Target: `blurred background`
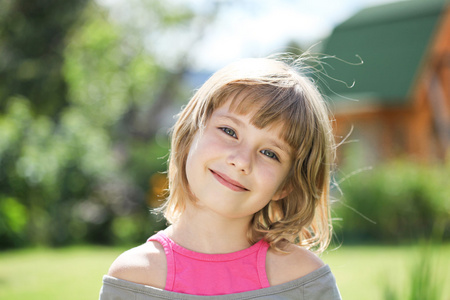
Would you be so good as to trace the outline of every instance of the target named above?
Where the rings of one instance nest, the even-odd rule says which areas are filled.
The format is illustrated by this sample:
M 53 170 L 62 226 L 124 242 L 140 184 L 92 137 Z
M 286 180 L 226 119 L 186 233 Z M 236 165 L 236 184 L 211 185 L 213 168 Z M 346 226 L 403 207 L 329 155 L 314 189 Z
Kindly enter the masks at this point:
M 168 132 L 182 106 L 212 73 L 228 63 L 244 57 L 261 57 L 280 52 L 302 53 L 310 49 L 311 58 L 305 61 L 325 96 L 333 116 L 338 148 L 338 160 L 332 189 L 335 241 L 323 259 L 332 266 L 345 299 L 450 299 L 449 289 L 444 288 L 445 279 L 450 281 L 450 156 L 450 6 L 446 0 L 257 1 L 155 0 L 79 0 L 66 1 L 44 0 L 1 0 L 0 10 L 0 299 L 60 299 L 64 291 L 64 299 L 97 298 L 101 278 L 114 258 L 125 249 L 139 244 L 167 224 L 160 217 L 150 213 L 150 209 L 160 205 L 166 185 L 165 173 L 169 144 Z M 393 267 L 374 271 L 355 289 L 355 276 L 375 262 L 370 268 Z

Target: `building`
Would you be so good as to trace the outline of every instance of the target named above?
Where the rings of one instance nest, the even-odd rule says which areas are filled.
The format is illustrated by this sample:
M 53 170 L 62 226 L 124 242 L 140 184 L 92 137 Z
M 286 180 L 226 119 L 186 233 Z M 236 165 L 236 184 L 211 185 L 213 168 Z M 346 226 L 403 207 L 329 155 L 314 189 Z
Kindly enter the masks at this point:
M 337 136 L 345 136 L 350 132 L 348 139 L 358 141 L 340 146 L 339 155 L 342 160 L 358 154 L 360 159 L 370 163 L 374 163 L 395 157 L 404 156 L 420 161 L 442 161 L 449 157 L 450 143 L 450 2 L 434 0 L 421 1 L 410 0 L 363 9 L 336 27 L 325 43 L 323 53 L 339 58 L 339 60 L 326 61 L 335 68 L 326 72 L 336 80 L 327 80 L 328 84 L 324 88 L 332 103 L 331 107 L 335 117 Z M 362 58 L 364 64 L 357 64 L 359 60 L 358 56 Z M 351 89 L 346 85 L 352 85 L 354 79 L 355 83 Z

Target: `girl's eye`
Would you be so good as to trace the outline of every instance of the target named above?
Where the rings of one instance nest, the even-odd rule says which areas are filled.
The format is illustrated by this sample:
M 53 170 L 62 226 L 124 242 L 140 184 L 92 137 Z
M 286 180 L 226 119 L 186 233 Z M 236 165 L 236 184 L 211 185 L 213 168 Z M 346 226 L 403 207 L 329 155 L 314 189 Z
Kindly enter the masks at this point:
M 269 150 L 262 150 L 261 153 L 268 157 L 272 159 L 274 159 L 278 161 L 279 160 L 276 154 L 273 152 Z
M 230 128 L 226 127 L 221 127 L 223 128 L 219 128 L 223 131 L 228 135 L 233 136 L 231 137 L 237 138 L 237 136 L 234 130 Z

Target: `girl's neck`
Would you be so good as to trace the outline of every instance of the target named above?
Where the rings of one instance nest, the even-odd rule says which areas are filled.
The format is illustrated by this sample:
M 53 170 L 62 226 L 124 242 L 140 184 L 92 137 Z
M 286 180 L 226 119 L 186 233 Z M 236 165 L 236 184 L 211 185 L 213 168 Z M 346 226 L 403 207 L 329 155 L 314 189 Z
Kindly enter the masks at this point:
M 190 250 L 197 252 L 213 254 L 222 253 L 230 253 L 245 249 L 251 246 L 247 238 L 247 232 L 250 220 L 246 219 L 229 219 L 220 217 L 215 214 L 201 210 L 191 205 L 187 205 L 186 209 L 180 217 L 178 221 L 165 230 L 166 234 L 179 245 Z

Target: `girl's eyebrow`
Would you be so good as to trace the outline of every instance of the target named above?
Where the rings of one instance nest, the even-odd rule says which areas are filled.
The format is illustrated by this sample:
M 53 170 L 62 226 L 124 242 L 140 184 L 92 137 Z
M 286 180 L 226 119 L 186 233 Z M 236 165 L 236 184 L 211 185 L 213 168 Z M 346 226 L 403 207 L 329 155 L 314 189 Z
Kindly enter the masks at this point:
M 285 142 L 278 138 L 269 138 L 269 139 L 268 143 L 279 149 L 286 154 L 286 155 L 290 157 L 291 156 L 291 152 L 290 148 Z M 226 119 L 230 120 L 236 124 L 238 126 L 246 126 L 246 123 L 232 115 L 231 115 L 224 113 L 220 113 L 216 116 L 220 119 Z
M 270 138 L 268 142 L 268 144 L 276 148 L 277 148 L 288 157 L 291 157 L 291 148 L 282 140 L 278 138 Z
M 288 156 L 290 157 L 291 155 L 290 147 L 288 147 L 286 143 L 282 142 L 282 143 L 277 142 L 277 140 L 272 140 L 272 138 L 270 142 L 274 147 L 278 148 Z

